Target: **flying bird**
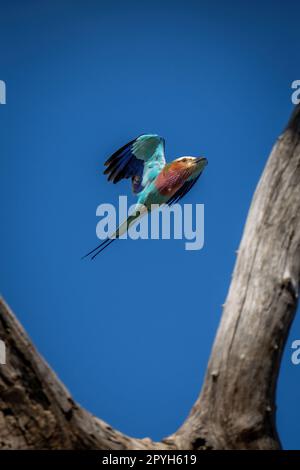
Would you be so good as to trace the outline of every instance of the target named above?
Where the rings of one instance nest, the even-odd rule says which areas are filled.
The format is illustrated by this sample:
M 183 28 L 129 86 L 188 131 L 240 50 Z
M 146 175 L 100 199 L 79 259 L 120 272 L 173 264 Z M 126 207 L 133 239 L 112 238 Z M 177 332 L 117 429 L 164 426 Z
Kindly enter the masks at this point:
M 199 178 L 208 162 L 206 158 L 200 157 L 184 156 L 176 159 L 170 163 L 166 163 L 165 156 L 165 142 L 163 138 L 154 134 L 143 134 L 125 145 L 115 152 L 105 163 L 106 168 L 104 172 L 108 177 L 108 181 L 116 183 L 123 179 L 127 179 L 131 178 L 132 186 L 132 191 L 136 194 L 138 199 L 133 214 L 128 217 L 126 221 L 119 226 L 115 233 L 111 235 L 99 245 L 84 256 L 84 258 L 89 256 L 93 259 L 113 242 L 125 233 L 133 223 L 135 223 L 143 216 L 145 212 L 150 212 L 153 204 L 160 205 L 177 203 L 193 186 Z

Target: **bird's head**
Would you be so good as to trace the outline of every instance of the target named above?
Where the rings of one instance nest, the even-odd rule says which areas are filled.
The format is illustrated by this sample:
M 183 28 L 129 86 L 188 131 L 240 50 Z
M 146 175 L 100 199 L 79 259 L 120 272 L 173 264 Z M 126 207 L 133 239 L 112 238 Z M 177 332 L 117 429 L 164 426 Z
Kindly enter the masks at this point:
M 204 157 L 183 156 L 175 160 L 178 164 L 179 165 L 191 174 L 194 173 L 198 173 L 202 172 L 205 167 L 208 163 L 208 160 Z
M 182 157 L 178 158 L 174 161 L 183 163 L 188 166 L 192 166 L 197 165 L 197 166 L 202 168 L 203 169 L 208 163 L 207 159 L 204 157 L 182 156 L 184 157 Z

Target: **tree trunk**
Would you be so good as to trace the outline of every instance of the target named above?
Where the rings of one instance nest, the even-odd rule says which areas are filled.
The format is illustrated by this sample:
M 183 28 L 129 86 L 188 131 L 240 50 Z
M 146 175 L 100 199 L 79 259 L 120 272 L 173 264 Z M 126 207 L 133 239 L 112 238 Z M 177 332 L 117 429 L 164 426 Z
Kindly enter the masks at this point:
M 147 439 L 136 439 L 123 435 L 76 404 L 68 392 L 35 349 L 22 328 L 4 301 L 0 301 L 0 338 L 5 341 L 7 352 L 7 365 L 0 365 L 0 448 L 30 449 L 140 449 L 280 449 L 280 444 L 275 423 L 275 392 L 280 363 L 287 335 L 297 307 L 300 272 L 300 106 L 297 106 L 286 129 L 275 145 L 254 195 L 243 235 L 231 284 L 209 362 L 202 390 L 186 421 L 175 433 L 158 443 Z

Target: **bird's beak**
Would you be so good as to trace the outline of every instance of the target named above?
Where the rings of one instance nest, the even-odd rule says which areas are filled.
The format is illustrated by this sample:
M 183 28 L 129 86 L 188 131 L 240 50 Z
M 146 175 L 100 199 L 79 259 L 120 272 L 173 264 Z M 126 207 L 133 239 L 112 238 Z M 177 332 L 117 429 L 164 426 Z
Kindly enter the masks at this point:
M 208 164 L 208 160 L 204 157 L 197 157 L 194 162 L 195 164 L 199 164 L 201 163 L 203 167 L 207 165 Z

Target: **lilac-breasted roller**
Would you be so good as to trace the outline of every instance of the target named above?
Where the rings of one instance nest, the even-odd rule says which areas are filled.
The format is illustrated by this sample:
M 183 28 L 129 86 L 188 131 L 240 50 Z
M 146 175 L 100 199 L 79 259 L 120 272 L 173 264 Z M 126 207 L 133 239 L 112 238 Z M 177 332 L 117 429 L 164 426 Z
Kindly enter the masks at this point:
M 166 163 L 165 156 L 165 142 L 163 138 L 154 134 L 145 134 L 138 137 L 125 145 L 113 154 L 105 163 L 106 168 L 104 174 L 108 175 L 108 181 L 116 183 L 125 178 L 131 178 L 133 192 L 137 194 L 138 200 L 133 214 L 129 216 L 125 222 L 120 225 L 114 234 L 113 234 L 91 251 L 84 256 L 90 256 L 92 260 L 111 243 L 125 233 L 132 224 L 137 222 L 146 212 L 151 211 L 153 205 L 160 206 L 166 204 L 170 205 L 177 202 L 189 191 L 199 178 L 208 162 L 206 158 L 200 157 L 185 156 L 178 158 L 170 163 Z

